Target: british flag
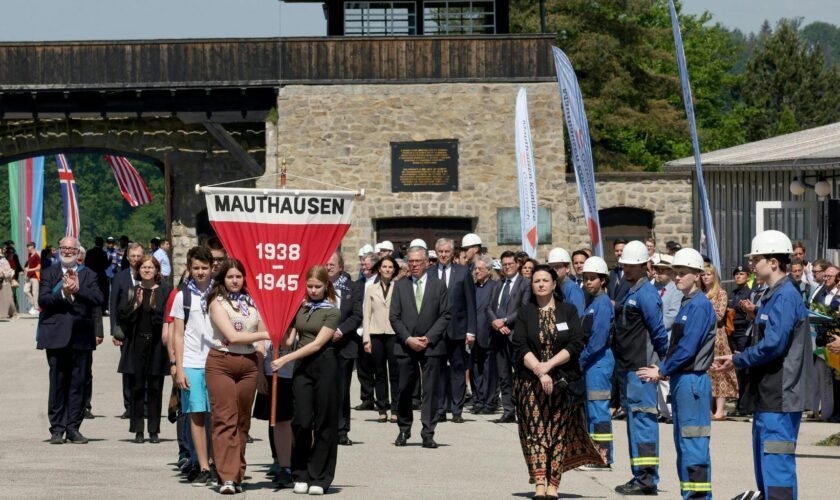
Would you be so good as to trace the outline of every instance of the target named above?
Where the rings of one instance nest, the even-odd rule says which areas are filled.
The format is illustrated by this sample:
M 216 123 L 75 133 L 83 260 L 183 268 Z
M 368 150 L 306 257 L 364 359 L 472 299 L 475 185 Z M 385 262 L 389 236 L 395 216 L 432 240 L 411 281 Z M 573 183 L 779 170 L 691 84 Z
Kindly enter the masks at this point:
M 60 188 L 64 206 L 65 222 L 65 236 L 71 236 L 78 239 L 80 230 L 79 205 L 78 189 L 72 171 L 67 162 L 64 154 L 57 154 L 56 159 L 60 183 Z

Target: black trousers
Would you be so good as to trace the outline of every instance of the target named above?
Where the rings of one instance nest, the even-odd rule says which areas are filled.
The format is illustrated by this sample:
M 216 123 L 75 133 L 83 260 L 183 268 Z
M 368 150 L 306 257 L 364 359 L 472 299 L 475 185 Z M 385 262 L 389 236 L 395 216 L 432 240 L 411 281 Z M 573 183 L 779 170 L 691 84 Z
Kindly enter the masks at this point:
M 496 367 L 498 374 L 498 387 L 501 394 L 501 401 L 504 417 L 509 416 L 514 414 L 513 394 L 512 388 L 513 382 L 513 363 L 512 344 L 506 339 L 498 343 L 501 345 L 493 349 L 496 360 Z
M 374 400 L 375 387 L 374 374 L 374 361 L 372 356 L 366 353 L 360 348 L 358 357 L 355 361 L 357 376 L 360 386 L 360 398 L 362 404 L 373 404 Z
M 338 436 L 343 437 L 347 436 L 350 430 L 351 425 L 350 398 L 350 390 L 352 378 L 352 374 L 356 359 L 349 359 L 345 358 L 340 355 L 336 355 L 337 367 L 336 381 L 338 390 L 337 394 L 338 404 Z
M 498 377 L 496 353 L 488 348 L 483 348 L 476 343 L 473 348 L 472 352 L 473 362 L 471 372 L 472 377 L 475 381 L 473 396 L 474 408 L 493 408 L 497 405 Z
M 91 355 L 87 365 L 87 378 L 85 387 L 84 400 L 84 409 L 89 411 L 92 410 L 92 382 L 93 378 L 92 369 L 92 355 Z
M 374 371 L 375 401 L 376 409 L 380 412 L 386 412 L 389 408 L 393 412 L 397 411 L 399 396 L 399 381 L 397 357 L 394 351 L 396 336 L 388 334 L 370 335 Z
M 743 352 L 747 347 L 749 339 L 745 332 L 739 332 L 735 331 L 732 335 L 728 337 L 728 342 L 732 353 L 739 352 Z M 749 413 L 742 409 L 742 403 L 744 395 L 744 392 L 748 384 L 747 379 L 747 371 L 743 369 L 736 369 L 736 376 L 739 388 L 738 411 L 739 413 L 744 414 Z
M 433 437 L 437 421 L 438 405 L 440 401 L 440 379 L 444 370 L 445 357 L 427 357 L 421 354 L 412 354 L 404 357 L 398 357 L 399 387 L 398 425 L 401 432 L 410 432 L 413 423 L 412 398 L 413 388 L 422 374 L 423 381 L 421 395 L 421 420 L 422 424 L 421 437 L 425 439 Z
M 85 388 L 87 383 L 88 365 L 92 356 L 92 350 L 78 350 L 70 348 L 47 349 L 46 354 L 49 367 L 49 382 L 48 414 L 51 433 L 65 433 L 78 432 L 84 416 Z
M 144 432 L 144 413 L 148 418 L 148 433 L 153 434 L 160 433 L 160 426 L 164 380 L 164 376 L 130 375 L 132 389 L 132 396 L 130 410 L 130 433 Z
M 293 379 L 293 391 L 295 403 L 295 412 L 292 422 L 294 441 L 291 459 L 294 482 L 303 482 L 326 489 L 330 486 L 334 478 L 337 459 L 338 420 L 337 359 L 330 346 L 298 362 Z
M 132 397 L 132 382 L 129 374 L 122 374 L 122 387 L 123 403 L 125 411 L 130 414 L 131 401 Z M 120 347 L 121 355 L 124 348 L 126 347 L 124 343 Z
M 441 381 L 441 400 L 439 404 L 439 414 L 443 417 L 448 411 L 457 416 L 462 413 L 465 400 L 466 390 L 467 353 L 464 339 L 458 340 L 446 339 L 446 364 Z

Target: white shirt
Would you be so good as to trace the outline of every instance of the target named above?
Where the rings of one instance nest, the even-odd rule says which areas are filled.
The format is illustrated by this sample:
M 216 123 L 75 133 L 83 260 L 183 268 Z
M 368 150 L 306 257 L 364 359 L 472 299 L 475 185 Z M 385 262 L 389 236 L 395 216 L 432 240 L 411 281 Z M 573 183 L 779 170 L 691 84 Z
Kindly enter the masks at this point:
M 838 288 L 834 287 L 827 293 L 824 299 L 824 305 L 829 306 L 830 306 L 835 297 L 838 293 Z
M 193 293 L 191 301 L 191 311 L 184 332 L 183 367 L 204 369 L 207 357 L 211 348 L 213 336 L 213 329 L 210 319 L 209 312 L 203 312 L 201 308 L 201 297 Z M 188 289 L 178 292 L 173 302 L 170 314 L 173 318 L 184 319 L 185 313 L 183 305 L 183 293 L 191 293 Z
M 451 275 L 452 267 L 451 263 L 446 266 L 438 266 L 438 278 L 445 282 L 447 289 L 449 286 L 449 280 Z
M 153 257 L 159 261 L 161 268 L 161 275 L 168 278 L 171 274 L 171 266 L 168 255 L 162 248 L 158 248 L 154 253 L 153 251 Z

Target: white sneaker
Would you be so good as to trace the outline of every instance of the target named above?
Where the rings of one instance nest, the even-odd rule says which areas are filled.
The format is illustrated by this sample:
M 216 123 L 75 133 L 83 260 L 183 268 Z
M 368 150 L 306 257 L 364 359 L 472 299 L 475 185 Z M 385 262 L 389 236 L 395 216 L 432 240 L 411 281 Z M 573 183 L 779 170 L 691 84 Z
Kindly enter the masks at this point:
M 307 483 L 303 482 L 295 482 L 293 492 L 297 494 L 307 494 L 309 490 L 309 487 Z
M 313 485 L 309 487 L 308 492 L 309 495 L 314 495 L 319 496 L 324 494 L 324 489 L 319 486 Z
M 29 315 L 39 315 L 39 311 L 36 308 L 32 307 L 29 311 Z
M 236 489 L 233 481 L 225 481 L 223 485 L 219 487 L 219 493 L 222 494 L 234 494 L 236 493 Z

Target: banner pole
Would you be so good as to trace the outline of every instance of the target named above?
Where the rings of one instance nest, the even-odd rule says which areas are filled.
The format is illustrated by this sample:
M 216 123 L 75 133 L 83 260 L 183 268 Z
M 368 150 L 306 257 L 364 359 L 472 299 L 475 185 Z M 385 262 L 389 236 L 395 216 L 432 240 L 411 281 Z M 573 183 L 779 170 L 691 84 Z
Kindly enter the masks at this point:
M 271 402 L 270 427 L 274 427 L 276 420 L 276 412 L 278 379 L 278 375 L 277 371 L 273 371 L 272 379 Z M 273 351 L 273 360 L 279 359 L 279 349 L 275 348 Z

